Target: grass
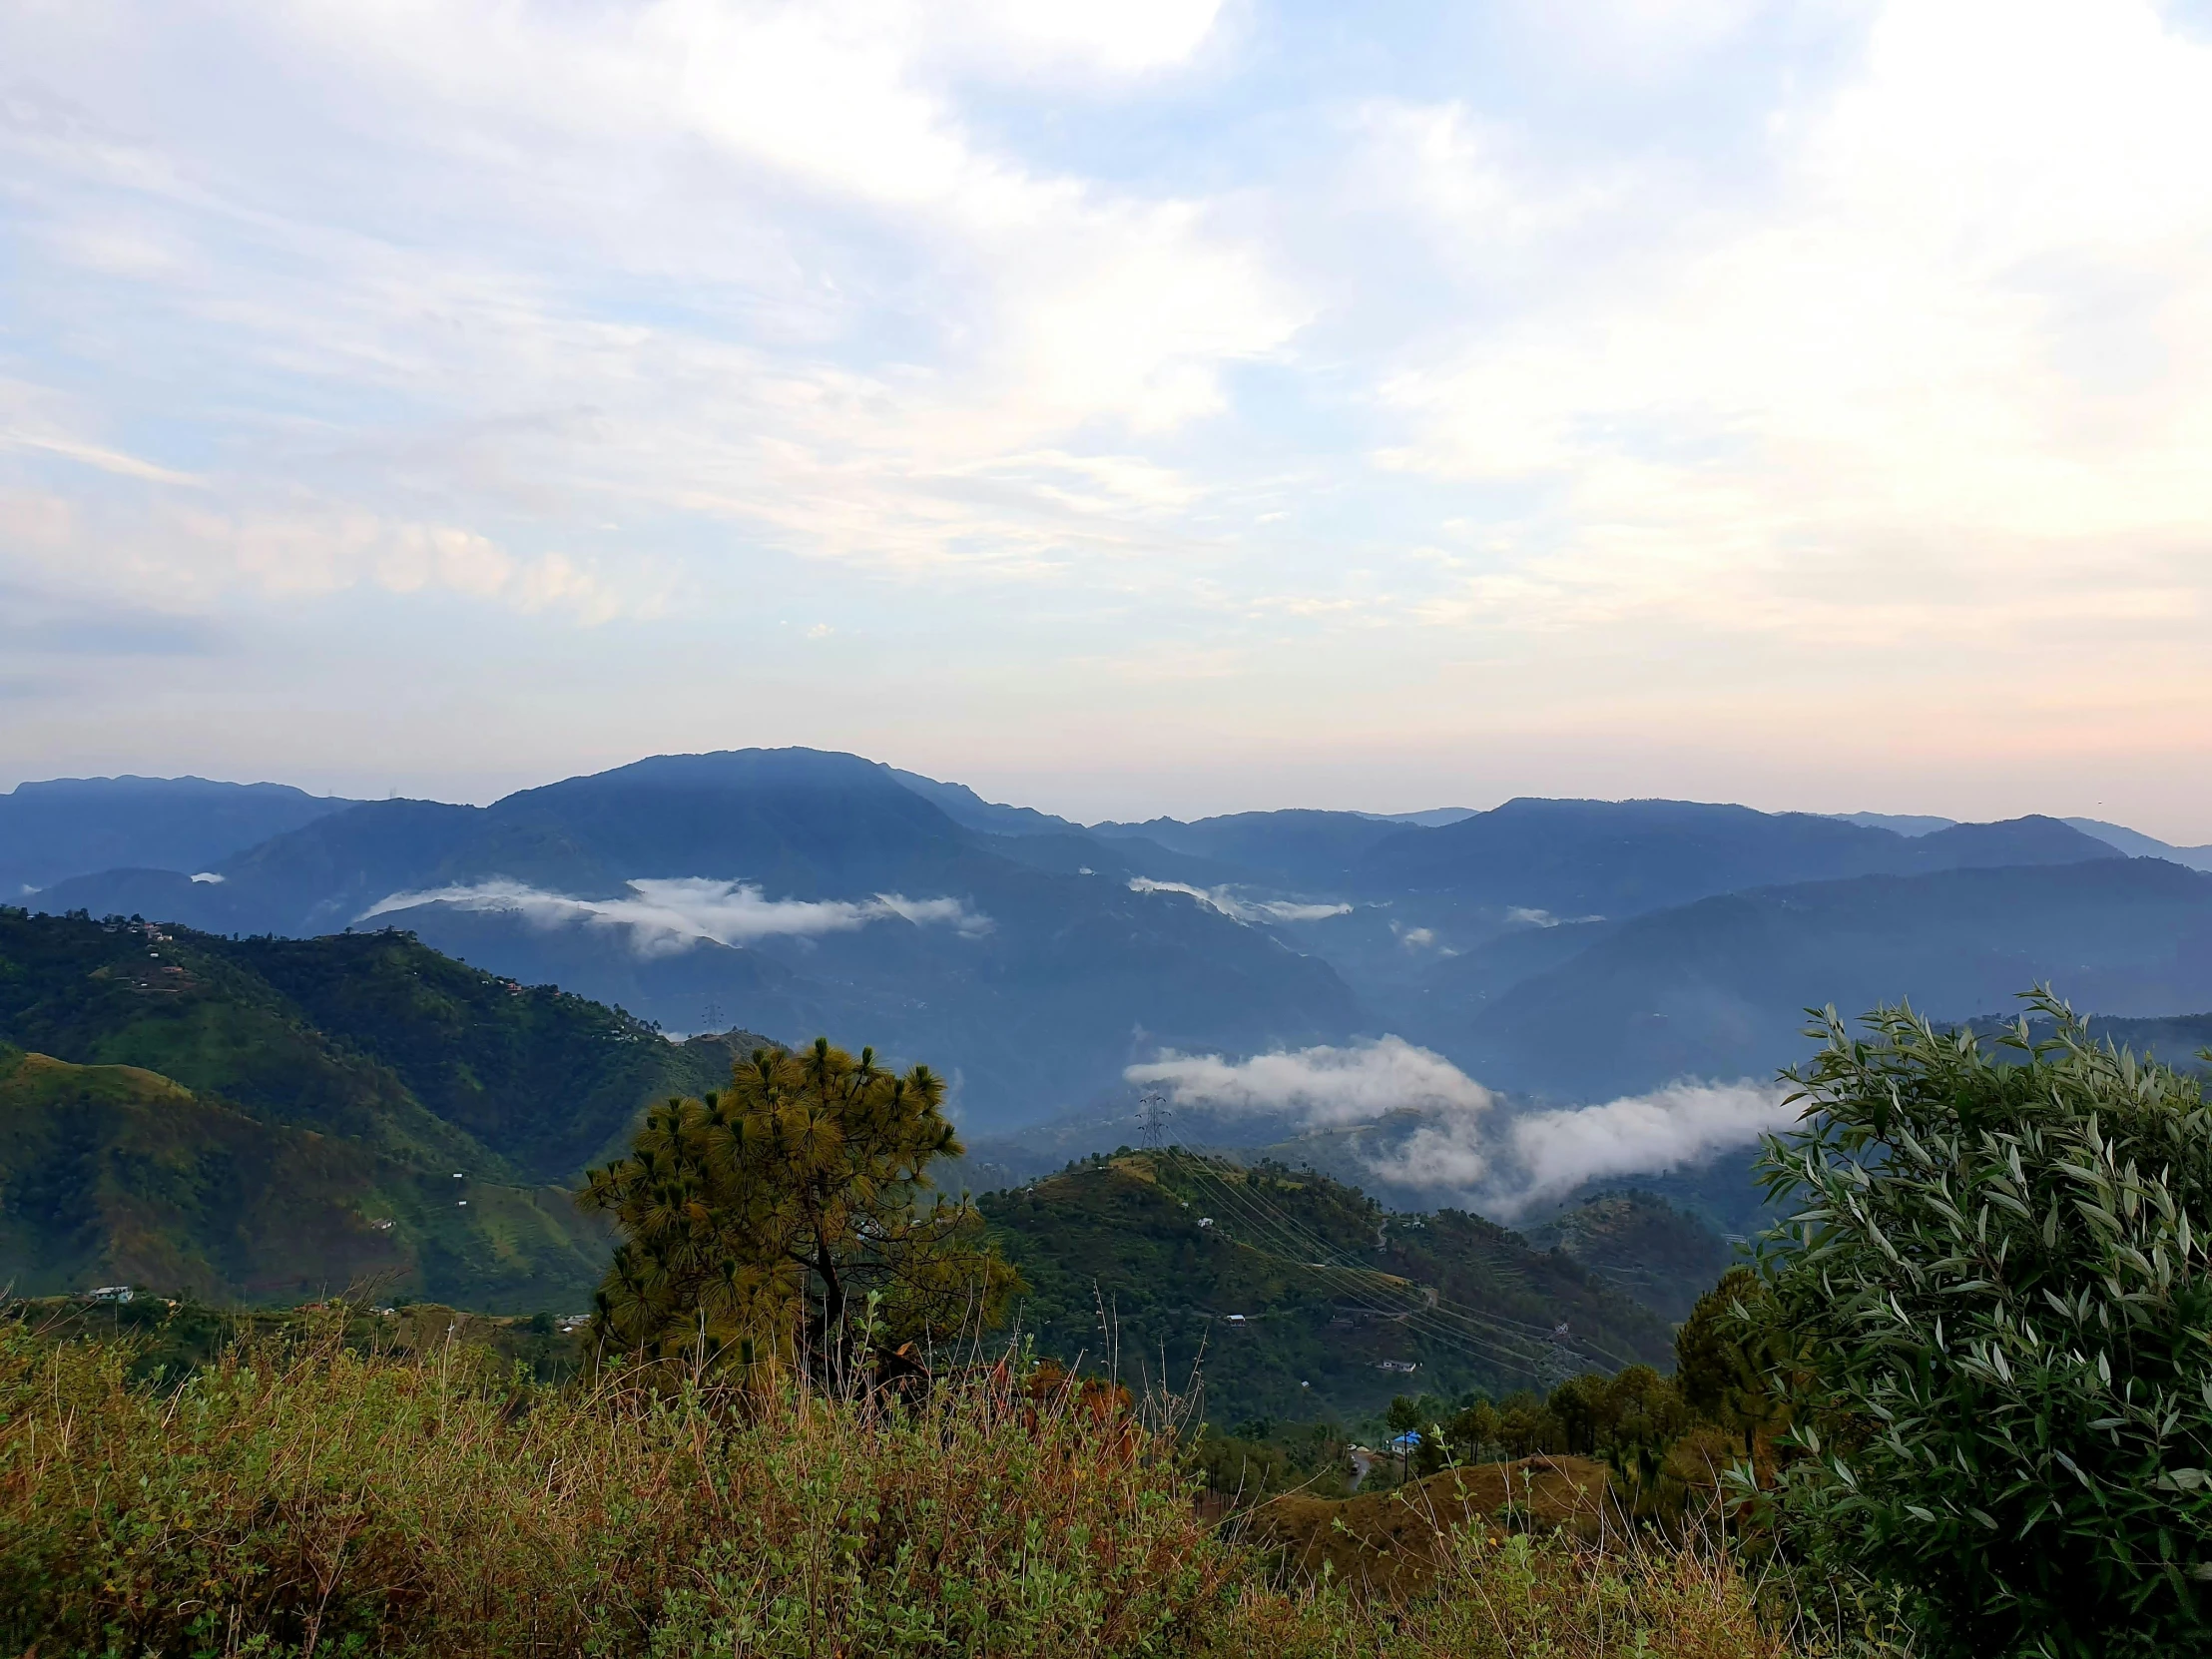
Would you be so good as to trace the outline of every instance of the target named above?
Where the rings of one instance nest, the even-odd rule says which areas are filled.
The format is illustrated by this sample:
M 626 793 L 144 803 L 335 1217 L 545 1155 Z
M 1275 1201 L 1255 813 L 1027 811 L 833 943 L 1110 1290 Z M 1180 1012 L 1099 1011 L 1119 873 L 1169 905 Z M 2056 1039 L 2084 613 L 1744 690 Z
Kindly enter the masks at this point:
M 1415 1586 L 1299 1573 L 1258 1536 L 1233 1537 L 1203 1518 L 1181 1447 L 1110 1391 L 988 1367 L 913 1402 L 631 1377 L 541 1388 L 480 1351 L 453 1345 L 406 1355 L 349 1350 L 337 1319 L 302 1336 L 242 1339 L 184 1380 L 134 1381 L 127 1343 L 55 1340 L 18 1321 L 0 1327 L 0 1651 L 57 1655 L 589 1654 L 653 1656 L 1187 1655 L 1320 1659 L 1686 1654 L 1722 1659 L 1784 1659 L 1813 1652 L 1761 1619 L 1752 1587 L 1722 1553 L 1647 1543 L 1624 1549 L 1443 1521 L 1424 1545 L 1434 1570 Z

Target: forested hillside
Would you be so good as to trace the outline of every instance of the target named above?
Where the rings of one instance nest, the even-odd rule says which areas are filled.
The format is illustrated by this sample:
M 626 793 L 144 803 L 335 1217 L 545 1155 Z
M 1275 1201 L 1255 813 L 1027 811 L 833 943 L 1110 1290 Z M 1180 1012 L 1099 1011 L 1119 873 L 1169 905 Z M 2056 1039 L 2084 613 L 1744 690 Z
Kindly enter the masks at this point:
M 218 1098 L 199 1096 L 156 1072 L 119 1064 L 83 1066 L 0 1047 L 0 1278 L 19 1295 L 48 1295 L 110 1285 L 138 1286 L 220 1302 L 294 1303 L 355 1290 L 433 1297 L 467 1307 L 515 1310 L 576 1307 L 603 1271 L 604 1231 L 576 1214 L 566 1191 L 465 1178 L 358 1140 L 261 1120 Z
M 995 1237 L 1029 1287 L 1016 1315 L 1044 1354 L 1187 1387 L 1203 1356 L 1208 1415 L 1222 1422 L 1260 1414 L 1290 1421 L 1363 1418 L 1399 1393 L 1544 1386 L 1579 1372 L 1667 1362 L 1669 1327 L 1561 1254 L 1540 1252 L 1512 1232 L 1466 1214 L 1390 1215 L 1353 1187 L 1277 1165 L 1247 1170 L 1179 1151 L 1118 1153 L 979 1201 Z
M 640 1021 L 577 996 L 496 979 L 393 932 L 300 940 L 235 940 L 152 924 L 0 911 L 0 1040 L 11 1045 L 0 1119 L 0 1275 L 28 1291 L 137 1280 L 158 1288 L 261 1301 L 297 1300 L 368 1274 L 391 1274 L 395 1289 L 496 1310 L 580 1305 L 603 1269 L 600 1230 L 575 1215 L 564 1194 L 589 1160 L 620 1144 L 650 1100 L 715 1086 L 754 1039 L 745 1032 L 673 1045 Z

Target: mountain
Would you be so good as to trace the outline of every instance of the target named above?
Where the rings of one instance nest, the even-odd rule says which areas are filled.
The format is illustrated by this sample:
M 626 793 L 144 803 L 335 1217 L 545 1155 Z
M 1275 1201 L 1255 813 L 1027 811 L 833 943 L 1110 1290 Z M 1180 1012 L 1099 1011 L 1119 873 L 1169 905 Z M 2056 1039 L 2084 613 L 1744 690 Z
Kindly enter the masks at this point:
M 42 909 L 149 915 L 213 931 L 320 935 L 351 925 L 396 925 L 481 968 L 528 983 L 552 982 L 684 1030 L 710 1024 L 709 1011 L 802 1038 L 818 1033 L 936 1067 L 954 1081 L 954 1109 L 969 1124 L 1028 1122 L 1118 1087 L 1122 1066 L 1163 1046 L 1256 1048 L 1339 1039 L 1360 1028 L 1363 1012 L 1334 970 L 1201 892 L 1160 890 L 1112 845 L 1070 831 L 1012 837 L 965 827 L 871 761 L 789 749 L 662 758 L 521 793 L 482 809 L 396 801 L 364 804 L 219 862 L 216 882 L 125 870 L 58 883 L 35 899 Z M 1181 855 L 1150 848 L 1187 875 Z
M 946 816 L 965 828 L 993 835 L 1012 836 L 1081 834 L 1083 826 L 1033 809 L 988 802 L 967 786 L 929 779 L 921 775 L 883 765 L 882 771 L 904 788 L 937 806 Z
M 1833 1004 L 1848 1015 L 1903 997 L 1936 1019 L 1961 1020 L 2010 1009 L 2015 993 L 2046 980 L 2079 1005 L 2161 1016 L 2212 1005 L 2212 876 L 2160 861 L 2113 857 L 2075 863 L 1967 869 L 1777 886 L 1714 897 L 1630 919 L 1573 958 L 1451 1018 L 1440 1005 L 1428 1034 L 1460 1063 L 1496 1086 L 1586 1097 L 1632 1093 L 1680 1076 L 1763 1077 L 1803 1053 L 1803 1008 Z
M 1633 1189 L 1594 1196 L 1526 1229 L 1526 1238 L 1533 1249 L 1562 1251 L 1601 1282 L 1674 1324 L 1686 1320 L 1698 1299 L 1713 1287 L 1737 1258 L 1729 1244 L 1703 1222 L 1653 1193 Z
M 1357 1420 L 1402 1392 L 1454 1393 L 1472 1385 L 1502 1391 L 1641 1361 L 1665 1366 L 1671 1350 L 1667 1325 L 1559 1253 L 1536 1250 L 1511 1231 L 1454 1211 L 1415 1216 L 1388 1215 L 1355 1187 L 1274 1165 L 1250 1169 L 1177 1151 L 1100 1157 L 979 1202 L 994 1236 L 1029 1286 L 1017 1314 L 1041 1353 L 1098 1364 L 1181 1388 L 1202 1374 L 1210 1419 Z
M 2130 1049 L 2140 1057 L 2155 1058 L 2176 1069 L 2195 1070 L 2206 1068 L 2208 1051 L 2212 1051 L 2212 1012 L 2162 1018 L 2095 1017 L 2091 1026 L 2094 1035 Z
M 1204 858 L 1243 872 L 1245 880 L 1294 883 L 1326 891 L 1342 886 L 1349 872 L 1372 847 L 1408 830 L 1408 822 L 1350 812 L 1287 810 L 1222 816 L 1188 823 L 1163 818 L 1140 824 L 1099 824 L 1092 829 L 1098 836 L 1146 838 L 1173 851 Z M 1427 828 L 1416 821 L 1438 815 L 1411 815 L 1410 832 L 1422 833 Z
M 2075 830 L 2106 842 L 2129 856 L 2158 858 L 2201 870 L 2212 871 L 2212 845 L 2176 846 L 2123 826 L 2085 818 L 2069 818 L 2062 821 Z
M 128 776 L 24 783 L 0 797 L 0 896 L 13 896 L 67 876 L 116 867 L 152 867 L 192 874 L 248 847 L 353 805 L 276 784 L 238 785 L 195 778 L 155 779 Z
M 1906 836 L 1917 836 L 1951 827 L 1959 821 L 1933 815 L 1904 815 L 1865 812 L 1850 814 L 1827 815 L 1858 826 L 1888 830 Z
M 1808 814 L 1765 814 L 1741 807 L 1665 801 L 1597 802 L 1518 799 L 1489 812 L 1437 829 L 1400 830 L 1375 843 L 1351 874 L 1358 887 L 1369 892 L 1434 893 L 1535 918 L 1619 917 L 1744 888 L 1875 873 L 1904 873 L 1959 867 L 2083 861 L 2114 856 L 2111 846 L 2051 819 L 2032 817 L 1990 825 L 1960 825 L 1915 836 Z
M 0 908 L 0 1041 L 39 1058 L 4 1098 L 0 1217 L 37 1214 L 47 1220 L 7 1234 L 0 1278 L 45 1285 L 141 1263 L 145 1283 L 213 1295 L 279 1300 L 369 1270 L 399 1272 L 415 1293 L 487 1307 L 579 1306 L 597 1280 L 602 1241 L 559 1192 L 622 1144 L 651 1100 L 719 1085 L 737 1055 L 766 1040 L 739 1031 L 676 1045 L 630 1016 L 549 987 L 527 988 L 451 961 L 401 933 L 311 939 L 227 939 L 155 924 L 105 923 Z M 69 1138 L 70 1111 L 99 1107 L 81 1146 Z M 279 1271 L 294 1256 L 305 1279 Z
M 605 1241 L 560 1191 L 468 1180 L 381 1152 L 365 1142 L 264 1121 L 149 1070 L 124 1065 L 80 1065 L 0 1046 L 0 1274 L 16 1295 L 49 1295 L 113 1284 L 136 1285 L 207 1300 L 293 1303 L 375 1284 L 469 1306 L 520 1309 L 581 1307 L 603 1271 Z
M 1832 818 L 1696 803 L 1515 800 L 1484 814 L 1441 810 L 1401 818 L 1304 810 L 1084 827 L 856 757 L 807 750 L 746 750 L 654 759 L 516 794 L 483 808 L 394 800 L 353 805 L 192 869 L 120 868 L 54 881 L 31 900 L 43 910 L 151 916 L 212 932 L 310 936 L 394 925 L 479 968 L 528 984 L 552 983 L 679 1031 L 741 1022 L 801 1039 L 820 1032 L 938 1068 L 952 1081 L 952 1109 L 970 1132 L 1004 1133 L 1124 1097 L 1123 1068 L 1166 1049 L 1243 1055 L 1395 1031 L 1441 1050 L 1489 1081 L 1557 1096 L 1661 1063 L 1780 1058 L 1769 1039 L 1654 1046 L 1633 1066 L 1618 1039 L 1542 1051 L 1483 1019 L 1523 987 L 1561 973 L 1601 971 L 1622 929 L 1638 919 L 1731 893 L 1812 882 L 2122 860 L 2112 842 L 2050 818 L 1896 830 Z M 2054 972 L 2073 959 L 2063 929 L 2041 935 Z M 1921 982 L 1950 996 L 1948 968 Z

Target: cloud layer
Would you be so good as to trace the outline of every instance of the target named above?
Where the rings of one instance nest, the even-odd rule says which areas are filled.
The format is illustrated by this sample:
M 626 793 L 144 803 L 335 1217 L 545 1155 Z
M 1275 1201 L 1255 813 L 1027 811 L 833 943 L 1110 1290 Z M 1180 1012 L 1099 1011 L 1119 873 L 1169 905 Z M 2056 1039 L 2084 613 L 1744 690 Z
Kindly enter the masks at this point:
M 1349 1047 L 1322 1046 L 1230 1061 L 1218 1056 L 1171 1056 L 1125 1069 L 1126 1080 L 1139 1087 L 1164 1087 L 1176 1105 L 1288 1115 L 1313 1128 L 1338 1128 L 1371 1122 L 1388 1112 L 1411 1108 L 1424 1118 L 1408 1132 L 1379 1139 L 1362 1153 L 1377 1178 L 1428 1195 L 1437 1203 L 1457 1203 L 1508 1218 L 1590 1181 L 1692 1168 L 1788 1126 L 1797 1115 L 1777 1086 L 1683 1080 L 1647 1094 L 1590 1105 L 1513 1114 L 1502 1111 L 1497 1096 L 1434 1052 L 1387 1037 Z
M 1126 1068 L 1125 1078 L 1134 1085 L 1163 1087 L 1174 1104 L 1234 1111 L 1294 1112 L 1316 1126 L 1361 1122 L 1400 1107 L 1421 1107 L 1474 1115 L 1488 1111 L 1495 1097 L 1440 1056 L 1390 1035 L 1377 1041 L 1348 1047 L 1324 1046 L 1256 1056 L 1233 1063 L 1217 1055 L 1172 1055 Z
M 910 899 L 898 894 L 878 894 L 864 901 L 768 899 L 757 884 L 697 878 L 631 880 L 627 898 L 583 899 L 504 879 L 392 893 L 354 918 L 361 921 L 432 903 L 469 911 L 512 913 L 543 929 L 580 924 L 622 929 L 640 956 L 668 955 L 706 940 L 740 946 L 770 937 L 803 937 L 857 930 L 872 923 L 896 919 L 916 925 L 942 925 L 971 936 L 990 930 L 990 920 L 954 897 Z
M 187 7 L 122 0 L 1 10 L 0 581 L 48 608 L 149 611 L 216 641 L 203 662 L 155 661 L 119 633 L 100 662 L 32 646 L 0 745 L 0 781 L 61 771 L 283 771 L 359 793 L 469 793 L 640 753 L 753 740 L 856 748 L 1085 817 L 1309 803 L 1407 809 L 1521 793 L 1714 795 L 1827 810 L 2099 811 L 2190 845 L 2212 838 L 2212 671 L 2199 647 L 2212 602 L 2212 47 L 2190 8 L 2136 0 L 1725 0 L 1325 9 L 1165 0 L 1101 8 L 975 0 L 603 0 Z
M 1204 888 L 1181 882 L 1159 880 L 1141 876 L 1128 879 L 1128 889 L 1138 892 L 1172 892 L 1188 895 L 1204 905 L 1237 920 L 1250 923 L 1314 921 L 1352 912 L 1353 906 L 1345 902 L 1310 902 L 1290 900 L 1250 900 L 1239 897 L 1228 885 Z

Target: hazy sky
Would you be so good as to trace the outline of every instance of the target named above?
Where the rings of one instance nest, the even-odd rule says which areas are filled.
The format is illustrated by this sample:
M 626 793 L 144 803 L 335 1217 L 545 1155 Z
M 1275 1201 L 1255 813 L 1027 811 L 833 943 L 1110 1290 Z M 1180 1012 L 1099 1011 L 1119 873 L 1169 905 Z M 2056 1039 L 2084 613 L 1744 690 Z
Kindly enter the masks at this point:
M 2092 813 L 2186 841 L 2212 840 L 2212 16 L 2205 4 L 1504 0 L 1438 5 L 1187 0 L 718 3 L 14 0 L 0 8 L 0 782 L 87 771 L 185 772 L 471 799 L 661 751 L 791 742 L 853 750 L 1084 818 L 1277 806 L 1483 806 L 1513 794 L 1672 795 L 1828 810 Z

